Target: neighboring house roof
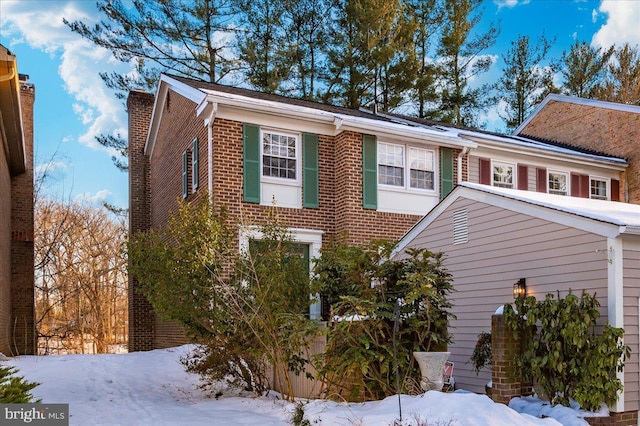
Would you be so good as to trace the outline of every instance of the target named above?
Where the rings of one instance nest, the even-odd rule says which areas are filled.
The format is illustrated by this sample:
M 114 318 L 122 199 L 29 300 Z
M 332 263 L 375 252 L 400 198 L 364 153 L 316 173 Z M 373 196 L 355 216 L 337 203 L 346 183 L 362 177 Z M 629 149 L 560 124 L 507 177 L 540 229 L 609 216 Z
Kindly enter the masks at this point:
M 400 252 L 416 237 L 422 232 L 441 214 L 458 199 L 463 198 L 485 203 L 558 223 L 608 237 L 614 237 L 624 233 L 640 235 L 640 205 L 550 194 L 528 191 L 510 189 L 472 183 L 464 182 L 455 187 L 453 191 L 428 213 L 401 238 L 394 252 Z
M 9 51 L 4 46 L 0 45 L 0 141 L 6 148 L 9 166 L 12 173 L 23 173 L 26 169 L 26 156 L 25 143 L 23 135 L 21 106 L 20 101 L 20 86 L 16 57 Z
M 520 134 L 523 130 L 546 105 L 551 101 L 570 103 L 580 105 L 613 110 L 631 113 L 640 114 L 640 106 L 630 105 L 605 101 L 577 97 L 557 94 L 548 94 L 545 98 L 534 110 L 525 121 L 524 120 L 512 134 L 516 135 Z
M 576 161 L 598 162 L 622 170 L 627 166 L 626 160 L 593 152 L 586 152 L 551 143 L 517 136 L 502 135 L 497 133 L 440 123 L 429 120 L 395 114 L 375 112 L 362 109 L 357 110 L 271 94 L 176 76 L 163 74 L 160 81 L 146 148 L 147 154 L 152 152 L 162 111 L 157 105 L 163 105 L 168 87 L 198 104 L 197 113 L 205 118 L 214 113 L 218 104 L 232 106 L 236 108 L 261 111 L 268 114 L 290 115 L 297 118 L 323 122 L 334 126 L 335 133 L 344 130 L 354 130 L 362 133 L 373 132 L 381 135 L 402 136 L 434 141 L 444 146 L 460 148 L 477 148 L 479 143 L 489 146 L 516 149 L 538 155 L 569 157 Z

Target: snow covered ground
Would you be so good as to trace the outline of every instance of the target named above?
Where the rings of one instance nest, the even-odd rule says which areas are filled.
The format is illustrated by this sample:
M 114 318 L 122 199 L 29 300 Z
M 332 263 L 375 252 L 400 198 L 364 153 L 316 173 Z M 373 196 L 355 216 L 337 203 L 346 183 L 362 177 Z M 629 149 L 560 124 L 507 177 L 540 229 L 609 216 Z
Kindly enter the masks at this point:
M 24 356 L 11 359 L 7 364 L 16 366 L 25 379 L 41 383 L 32 393 L 44 403 L 70 403 L 70 425 L 288 425 L 296 405 L 279 400 L 276 394 L 259 398 L 246 398 L 223 395 L 216 399 L 201 390 L 198 376 L 186 373 L 179 359 L 189 351 L 188 345 L 176 348 L 125 354 L 48 356 L 44 357 Z M 453 426 L 508 425 L 586 425 L 576 411 L 568 408 L 543 406 L 537 399 L 516 399 L 510 404 L 522 413 L 501 404 L 495 404 L 486 396 L 458 391 L 453 393 L 430 392 L 416 397 L 401 395 L 403 425 Z M 317 400 L 305 401 L 305 417 L 314 425 L 391 426 L 398 418 L 398 396 L 393 396 L 381 401 L 353 404 Z M 537 418 L 542 414 L 551 418 Z

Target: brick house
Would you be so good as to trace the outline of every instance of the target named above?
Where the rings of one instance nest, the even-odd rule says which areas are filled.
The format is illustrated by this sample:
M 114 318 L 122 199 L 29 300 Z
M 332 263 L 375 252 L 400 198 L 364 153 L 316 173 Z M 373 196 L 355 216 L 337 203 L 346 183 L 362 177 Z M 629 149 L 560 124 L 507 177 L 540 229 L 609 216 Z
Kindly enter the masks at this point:
M 640 106 L 629 105 L 562 95 L 550 94 L 544 100 L 522 124 L 513 132 L 517 135 L 562 143 L 569 148 L 574 147 L 588 149 L 627 159 L 629 164 L 627 175 L 628 179 L 621 182 L 621 200 L 633 203 L 640 204 Z
M 0 44 L 0 139 L 2 143 L 0 150 L 0 351 L 6 355 L 35 354 L 34 273 L 33 246 L 33 106 L 35 98 L 34 86 L 27 82 L 28 77 L 18 74 L 16 57 Z
M 249 215 L 259 222 L 265 219 L 269 207 L 275 204 L 298 242 L 308 247 L 310 259 L 317 256 L 322 245 L 338 235 L 346 235 L 349 243 L 358 244 L 377 238 L 399 239 L 461 181 L 586 197 L 617 199 L 627 164 L 625 160 L 592 152 L 571 150 L 555 145 L 525 138 L 446 126 L 433 122 L 361 110 L 353 110 L 166 75 L 162 75 L 155 95 L 133 90 L 129 96 L 130 232 L 135 233 L 164 225 L 180 199 L 191 200 L 210 194 L 215 203 L 226 205 L 232 216 Z M 184 344 L 184 336 L 177 327 L 156 318 L 150 305 L 137 291 L 137 283 L 130 277 L 129 290 L 129 350 L 134 351 Z M 584 190 L 584 181 L 598 180 L 598 190 L 593 193 Z M 238 238 L 239 247 L 247 243 L 248 235 L 240 231 Z M 320 307 L 313 305 L 310 314 L 312 318 L 320 318 Z

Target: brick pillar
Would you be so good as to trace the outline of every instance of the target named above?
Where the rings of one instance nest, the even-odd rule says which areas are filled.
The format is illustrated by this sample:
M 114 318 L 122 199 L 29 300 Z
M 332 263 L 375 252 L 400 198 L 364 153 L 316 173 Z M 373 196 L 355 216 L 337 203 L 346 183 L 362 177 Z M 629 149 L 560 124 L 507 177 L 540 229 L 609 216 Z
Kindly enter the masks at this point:
M 34 287 L 34 210 L 33 139 L 33 107 L 35 99 L 35 89 L 33 85 L 25 80 L 20 82 L 20 97 L 22 117 L 23 135 L 25 146 L 26 168 L 25 172 L 11 177 L 11 319 L 9 324 L 11 339 L 10 345 L 11 353 L 15 355 L 30 354 L 35 354 L 36 348 Z
M 144 153 L 144 148 L 150 123 L 154 100 L 154 95 L 141 91 L 131 91 L 127 101 L 129 125 L 129 133 L 128 137 L 129 149 L 129 235 L 150 230 L 150 216 L 149 159 Z M 154 328 L 155 316 L 151 305 L 145 297 L 140 293 L 139 284 L 133 277 L 129 276 L 128 287 L 129 332 L 128 339 L 128 348 L 130 352 L 150 350 L 154 348 Z
M 523 383 L 517 371 L 515 357 L 520 352 L 520 340 L 514 337 L 512 331 L 506 327 L 503 315 L 492 315 L 492 387 L 491 396 L 494 402 L 508 404 L 511 398 L 522 396 L 523 389 L 531 388 Z

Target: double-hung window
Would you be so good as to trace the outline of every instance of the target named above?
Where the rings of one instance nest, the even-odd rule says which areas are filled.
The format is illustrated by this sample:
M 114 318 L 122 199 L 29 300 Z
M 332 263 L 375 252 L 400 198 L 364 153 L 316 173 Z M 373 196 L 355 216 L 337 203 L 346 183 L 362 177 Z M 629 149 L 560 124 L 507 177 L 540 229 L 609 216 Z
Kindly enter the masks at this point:
M 492 162 L 492 185 L 497 187 L 510 188 L 514 188 L 514 172 L 515 166 L 512 164 L 496 162 Z
M 262 130 L 262 176 L 268 178 L 273 178 L 281 180 L 287 180 L 294 183 L 299 181 L 299 158 L 300 154 L 299 143 L 299 136 L 292 134 Z
M 405 189 L 434 190 L 434 164 L 435 154 L 433 150 L 404 145 L 385 143 L 378 143 L 378 184 Z
M 590 198 L 594 199 L 607 200 L 608 198 L 607 184 L 608 184 L 607 180 L 601 178 L 597 178 L 591 177 L 590 180 Z
M 561 195 L 568 195 L 568 181 L 569 177 L 568 173 L 562 172 L 548 171 L 548 193 L 552 194 Z

